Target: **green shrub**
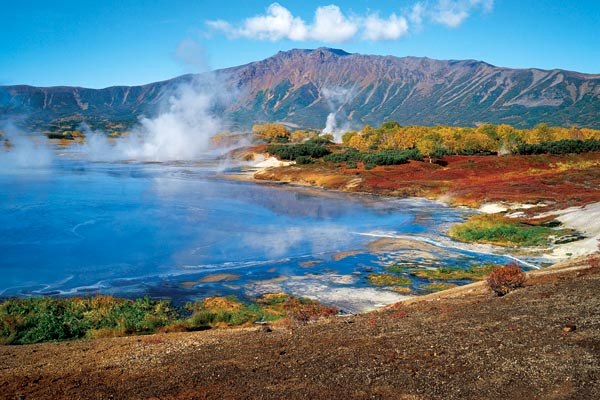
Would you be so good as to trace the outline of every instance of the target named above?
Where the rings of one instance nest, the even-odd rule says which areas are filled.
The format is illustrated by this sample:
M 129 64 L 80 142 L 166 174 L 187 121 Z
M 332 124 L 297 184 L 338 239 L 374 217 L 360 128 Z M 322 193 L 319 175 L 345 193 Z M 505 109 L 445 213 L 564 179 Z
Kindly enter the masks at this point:
M 405 163 L 411 160 L 422 160 L 421 154 L 417 149 L 403 150 L 386 150 L 378 152 L 360 152 L 357 150 L 352 148 L 343 152 L 330 154 L 324 157 L 325 161 L 336 163 L 353 163 L 362 162 L 366 169 L 370 169 L 378 165 L 384 166 L 387 165 L 397 165 Z
M 536 246 L 548 244 L 550 236 L 564 233 L 567 231 L 559 231 L 543 226 L 530 225 L 501 216 L 493 215 L 477 215 L 471 217 L 464 223 L 455 225 L 450 229 L 449 234 L 452 238 L 460 241 L 467 242 L 487 243 L 505 246 Z
M 591 152 L 600 151 L 600 140 L 580 140 L 566 139 L 564 140 L 534 144 L 522 144 L 517 147 L 517 153 L 523 155 L 546 154 L 554 154 L 558 155 L 562 154 Z
M 296 159 L 296 163 L 300 165 L 312 164 L 313 160 L 311 157 L 305 156 L 298 156 Z
M 114 330 L 129 334 L 150 333 L 172 321 L 175 313 L 167 302 L 151 300 L 147 297 L 133 301 L 105 296 L 100 296 L 96 298 L 76 298 L 70 299 L 46 298 L 13 299 L 4 301 L 0 306 L 0 340 L 7 344 L 23 344 L 50 341 L 59 341 L 80 338 L 91 335 L 92 331 L 103 330 L 107 331 Z
M 269 145 L 267 148 L 267 152 L 280 158 L 286 160 L 297 160 L 298 157 L 320 158 L 330 153 L 329 149 L 324 145 L 309 141 L 301 144 L 277 145 Z

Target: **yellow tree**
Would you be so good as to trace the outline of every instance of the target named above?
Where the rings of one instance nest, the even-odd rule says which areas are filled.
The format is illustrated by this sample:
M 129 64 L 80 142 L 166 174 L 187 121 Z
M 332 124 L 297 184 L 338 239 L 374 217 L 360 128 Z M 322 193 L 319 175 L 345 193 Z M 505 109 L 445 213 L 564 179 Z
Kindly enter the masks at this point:
M 252 127 L 253 136 L 257 139 L 266 141 L 267 142 L 285 142 L 289 141 L 290 137 L 290 132 L 285 126 L 281 124 L 269 123 L 263 124 L 257 124 Z

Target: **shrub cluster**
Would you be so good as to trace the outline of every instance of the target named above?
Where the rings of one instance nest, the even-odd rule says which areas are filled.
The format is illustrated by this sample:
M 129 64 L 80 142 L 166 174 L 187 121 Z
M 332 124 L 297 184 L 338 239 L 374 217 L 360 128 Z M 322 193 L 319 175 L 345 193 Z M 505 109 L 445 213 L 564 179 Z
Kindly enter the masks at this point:
M 346 163 L 348 168 L 355 168 L 357 162 L 362 162 L 367 169 L 373 168 L 374 166 L 381 165 L 397 165 L 405 163 L 411 160 L 422 160 L 421 154 L 418 149 L 400 150 L 386 150 L 378 152 L 361 152 L 352 148 L 343 152 L 330 154 L 324 157 L 324 160 L 335 163 Z
M 565 230 L 554 230 L 545 226 L 540 226 L 530 225 L 516 221 L 506 217 L 497 215 L 476 215 L 469 218 L 466 222 L 452 226 L 449 231 L 449 234 L 453 239 L 465 242 L 489 243 L 504 246 L 535 246 L 547 244 L 552 236 L 560 235 L 568 232 Z
M 289 145 L 275 144 L 267 146 L 267 152 L 280 158 L 286 160 L 296 160 L 300 157 L 320 158 L 330 153 L 329 149 L 323 144 L 310 141 L 302 144 L 291 144 Z
M 111 332 L 110 336 L 147 333 L 153 332 L 158 328 L 166 325 L 174 319 L 175 311 L 168 302 L 151 300 L 147 297 L 141 298 L 134 301 L 114 298 L 107 296 L 97 296 L 99 297 L 66 299 L 46 298 L 11 299 L 0 304 L 0 341 L 7 344 L 24 344 L 48 341 L 56 341 L 80 338 L 87 336 L 106 335 Z
M 286 317 L 292 322 L 305 322 L 334 314 L 337 310 L 310 300 L 292 297 L 280 293 L 263 295 L 251 303 L 242 302 L 235 297 L 211 297 L 187 304 L 181 309 L 173 308 L 168 301 L 152 300 L 146 297 L 135 300 L 120 299 L 109 296 L 101 296 L 86 298 L 52 298 L 46 297 L 22 299 L 9 299 L 0 303 L 0 344 L 26 344 L 53 341 L 61 341 L 82 338 L 110 337 L 152 333 L 156 332 L 191 331 L 215 328 L 248 325 L 258 321 L 267 322 Z
M 490 289 L 499 296 L 502 296 L 514 290 L 523 286 L 526 278 L 520 267 L 516 264 L 513 263 L 497 269 L 491 272 L 487 279 L 487 283 Z
M 301 299 L 293 297 L 287 299 L 283 305 L 286 312 L 289 322 L 302 324 L 322 318 L 334 315 L 337 313 L 337 309 L 333 307 L 325 306 L 315 301 L 308 299 Z
M 600 140 L 570 140 L 567 139 L 558 141 L 533 144 L 523 144 L 517 147 L 517 152 L 522 155 L 547 154 L 554 154 L 558 155 L 562 154 L 591 152 L 600 151 Z

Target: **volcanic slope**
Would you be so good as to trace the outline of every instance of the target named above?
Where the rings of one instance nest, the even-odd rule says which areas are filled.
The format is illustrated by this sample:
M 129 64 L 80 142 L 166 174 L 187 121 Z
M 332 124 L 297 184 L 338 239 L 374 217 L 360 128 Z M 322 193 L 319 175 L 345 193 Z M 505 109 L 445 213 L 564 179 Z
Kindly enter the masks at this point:
M 167 81 L 132 87 L 118 86 L 101 89 L 90 89 L 73 87 L 0 86 L 0 116 L 22 116 L 38 123 L 64 119 L 105 119 L 134 121 L 138 115 L 154 113 L 178 84 L 200 81 L 199 85 L 211 84 L 212 90 L 224 95 L 215 107 L 227 117 L 232 128 L 245 129 L 257 122 L 276 121 L 307 128 L 323 128 L 328 115 L 335 112 L 338 125 L 359 129 L 365 124 L 377 125 L 386 120 L 395 120 L 403 124 L 435 125 L 472 125 L 479 122 L 506 123 L 519 127 L 530 127 L 541 122 L 565 126 L 572 125 L 600 128 L 600 76 L 562 70 L 518 69 L 500 68 L 481 61 L 467 60 L 437 60 L 426 58 L 351 54 L 338 49 L 320 48 L 312 50 L 296 49 L 279 53 L 264 60 L 217 71 L 209 75 L 185 75 Z

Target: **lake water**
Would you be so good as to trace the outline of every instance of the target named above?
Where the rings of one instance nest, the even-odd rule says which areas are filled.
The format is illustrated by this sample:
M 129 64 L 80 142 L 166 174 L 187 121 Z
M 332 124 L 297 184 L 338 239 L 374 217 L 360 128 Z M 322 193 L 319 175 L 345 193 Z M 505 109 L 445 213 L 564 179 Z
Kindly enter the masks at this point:
M 437 245 L 448 241 L 444 233 L 448 226 L 463 219 L 468 211 L 446 207 L 441 203 L 412 199 L 394 199 L 342 194 L 277 185 L 264 185 L 223 179 L 214 163 L 162 164 L 92 163 L 69 159 L 57 159 L 49 167 L 0 169 L 0 296 L 69 295 L 109 294 L 128 297 L 148 296 L 171 299 L 178 304 L 208 296 L 233 294 L 243 298 L 251 298 L 266 292 L 282 291 L 315 298 L 350 311 L 358 311 L 394 301 L 401 297 L 397 292 L 370 286 L 366 278 L 370 273 L 379 272 L 392 263 L 427 263 L 433 266 L 481 264 L 487 262 L 505 263 L 508 259 Z M 436 250 L 425 252 L 409 248 L 374 254 L 367 252 L 365 247 L 379 236 L 405 236 L 432 243 Z M 419 293 L 423 280 L 413 279 L 412 293 Z

